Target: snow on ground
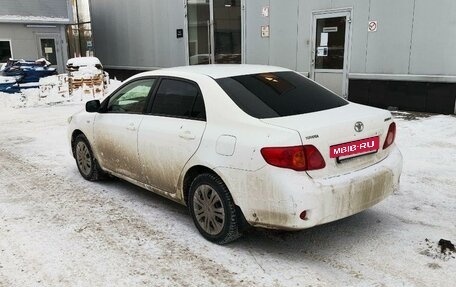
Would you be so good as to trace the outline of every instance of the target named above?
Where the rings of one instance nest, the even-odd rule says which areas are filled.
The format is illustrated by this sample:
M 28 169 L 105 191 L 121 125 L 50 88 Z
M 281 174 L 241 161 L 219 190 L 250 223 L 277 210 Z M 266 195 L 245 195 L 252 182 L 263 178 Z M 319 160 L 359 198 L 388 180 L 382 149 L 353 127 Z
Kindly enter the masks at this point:
M 115 179 L 94 183 L 83 180 L 70 153 L 66 135 L 67 117 L 83 108 L 83 102 L 79 101 L 50 106 L 43 103 L 14 109 L 2 95 L 0 109 L 0 286 L 267 286 L 453 286 L 456 281 L 456 261 L 454 254 L 441 255 L 436 243 L 442 238 L 456 242 L 456 117 L 443 115 L 415 118 L 405 113 L 397 113 L 398 131 L 397 143 L 404 155 L 404 166 L 400 190 L 383 202 L 360 214 L 335 222 L 295 233 L 261 230 L 250 230 L 243 239 L 227 246 L 217 246 L 206 241 L 198 234 L 187 211 L 184 207 L 127 183 Z

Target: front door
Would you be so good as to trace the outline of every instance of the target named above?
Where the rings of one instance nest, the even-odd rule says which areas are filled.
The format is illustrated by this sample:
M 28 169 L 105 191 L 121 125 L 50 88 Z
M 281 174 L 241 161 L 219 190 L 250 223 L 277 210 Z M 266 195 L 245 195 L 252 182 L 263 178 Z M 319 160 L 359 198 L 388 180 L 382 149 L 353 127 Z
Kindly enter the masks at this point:
M 188 39 L 189 65 L 206 64 L 241 64 L 242 38 L 241 18 L 242 10 L 242 0 L 210 0 L 206 1 L 194 0 L 187 0 Z
M 110 171 L 140 182 L 144 182 L 142 171 L 142 167 L 138 156 L 137 137 L 139 127 L 144 117 L 144 112 L 148 102 L 149 95 L 156 79 L 140 79 L 126 85 L 110 97 L 105 112 L 97 114 L 94 123 L 94 134 L 97 157 L 101 166 Z
M 311 71 L 311 75 L 312 79 L 339 95 L 346 98 L 348 93 L 349 50 L 350 22 L 350 9 L 343 11 L 317 12 L 313 13 L 313 37 Z
M 50 34 L 37 34 L 38 48 L 38 53 L 40 58 L 44 58 L 51 63 L 52 67 L 56 67 L 59 73 L 64 73 L 64 68 L 62 56 L 62 48 L 59 34 L 55 34 L 50 33 Z

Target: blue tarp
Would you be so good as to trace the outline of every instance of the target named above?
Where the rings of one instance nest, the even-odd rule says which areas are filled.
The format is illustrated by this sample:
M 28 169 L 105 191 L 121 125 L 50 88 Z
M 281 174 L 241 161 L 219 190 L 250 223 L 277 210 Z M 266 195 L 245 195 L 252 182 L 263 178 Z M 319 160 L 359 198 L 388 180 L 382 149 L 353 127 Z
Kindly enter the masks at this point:
M 1 75 L 9 77 L 16 77 L 16 83 L 8 83 L 0 84 L 0 92 L 14 93 L 19 92 L 21 88 L 20 88 L 18 84 L 31 83 L 35 82 L 38 83 L 40 78 L 58 74 L 55 68 L 50 68 L 48 62 L 44 61 L 36 61 L 14 60 L 10 59 L 7 63 L 4 69 L 1 73 Z

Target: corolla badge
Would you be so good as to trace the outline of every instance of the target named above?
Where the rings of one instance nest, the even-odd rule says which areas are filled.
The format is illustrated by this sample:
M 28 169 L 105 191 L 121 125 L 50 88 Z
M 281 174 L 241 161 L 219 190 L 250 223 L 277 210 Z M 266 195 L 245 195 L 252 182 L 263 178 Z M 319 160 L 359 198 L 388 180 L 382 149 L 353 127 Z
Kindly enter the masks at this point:
M 357 132 L 362 132 L 364 129 L 364 125 L 363 123 L 359 121 L 360 122 L 356 122 L 354 126 L 354 130 Z

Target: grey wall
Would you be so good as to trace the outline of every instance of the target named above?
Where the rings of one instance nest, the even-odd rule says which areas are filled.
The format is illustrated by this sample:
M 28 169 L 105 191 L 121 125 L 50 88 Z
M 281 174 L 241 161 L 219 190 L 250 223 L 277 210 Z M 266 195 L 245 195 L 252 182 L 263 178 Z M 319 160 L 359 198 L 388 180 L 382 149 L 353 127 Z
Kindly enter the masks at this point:
M 455 54 L 456 40 L 456 1 L 452 0 L 439 0 L 435 1 L 419 0 L 415 0 L 415 12 L 413 25 L 412 44 L 412 48 L 410 60 L 410 73 L 417 74 L 444 75 L 456 75 L 456 58 Z
M 185 24 L 185 15 L 183 1 L 177 0 L 134 0 L 130 1 L 118 0 L 91 0 L 91 12 L 95 51 L 96 56 L 100 58 L 104 66 L 111 68 L 120 68 L 141 69 L 159 67 L 167 67 L 185 65 L 185 38 L 176 39 L 176 29 L 183 29 Z
M 271 5 L 269 0 L 257 0 L 255 1 L 246 1 L 246 19 L 245 28 L 246 34 L 245 39 L 247 39 L 245 45 L 246 55 L 244 55 L 247 63 L 254 64 L 269 64 L 270 46 L 270 38 L 261 38 L 261 26 L 265 26 L 270 25 L 270 18 L 262 17 L 260 15 L 262 7 Z
M 14 59 L 19 59 L 34 60 L 39 57 L 39 50 L 38 41 L 36 35 L 39 34 L 53 33 L 59 34 L 61 39 L 63 43 L 62 50 L 63 54 L 63 58 L 65 58 L 67 53 L 66 54 L 67 45 L 66 47 L 65 31 L 63 25 L 58 25 L 54 28 L 27 28 L 24 24 L 10 23 L 11 24 L 4 23 L 0 23 L 0 40 L 10 40 Z M 66 58 L 61 60 L 66 61 Z
M 367 23 L 364 23 L 365 29 L 368 36 L 368 41 L 366 57 L 366 68 L 358 72 L 376 73 L 407 74 L 408 72 L 410 55 L 411 33 L 413 18 L 414 0 L 376 0 L 371 2 L 370 9 L 370 19 L 377 20 L 379 24 L 377 32 L 367 33 Z M 352 70 L 354 73 L 359 71 Z
M 310 71 L 312 12 L 329 9 L 352 7 L 352 35 L 350 73 L 363 74 L 412 75 L 437 75 L 456 76 L 456 58 L 453 51 L 456 46 L 456 0 L 438 0 L 432 1 L 422 0 L 271 0 L 259 0 L 255 1 L 246 1 L 246 63 L 252 63 L 280 65 L 306 73 Z M 262 25 L 270 25 L 270 39 L 261 38 L 260 31 Z M 378 32 L 368 32 L 368 20 L 378 20 Z M 270 6 L 270 18 L 261 17 L 261 10 L 262 6 Z
M 270 42 L 270 49 L 269 64 L 272 65 L 283 66 L 295 70 L 297 69 L 297 48 L 298 26 L 294 23 L 298 23 L 299 1 L 297 0 L 287 0 L 285 6 L 283 0 L 270 0 L 270 32 L 274 34 L 274 35 Z
M 64 22 L 70 22 L 72 19 L 72 12 L 70 0 L 0 0 L 0 16 L 11 15 L 12 16 L 31 16 L 40 17 L 59 18 L 68 19 Z M 3 19 L 0 17 L 0 22 L 11 22 L 11 19 Z M 35 18 L 34 22 L 43 22 L 40 20 L 36 20 Z M 27 20 L 25 22 L 31 22 L 33 21 Z
M 245 63 L 279 65 L 306 73 L 310 72 L 312 11 L 352 7 L 350 74 L 359 76 L 383 74 L 391 77 L 423 75 L 436 76 L 456 76 L 456 58 L 453 53 L 456 42 L 456 1 L 452 0 L 303 0 L 245 0 Z M 186 47 L 185 38 L 176 39 L 176 29 L 185 28 L 185 12 L 183 0 L 91 0 L 91 7 L 96 54 L 106 66 L 124 68 L 148 68 L 186 65 Z M 378 31 L 373 33 L 368 31 L 368 20 L 378 20 Z M 270 25 L 270 38 L 261 38 L 261 26 Z M 260 9 L 265 6 L 270 6 L 270 17 L 262 17 Z

